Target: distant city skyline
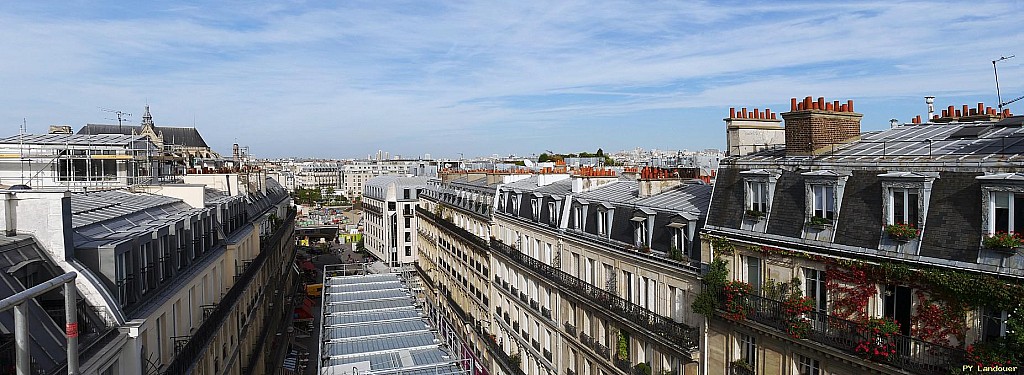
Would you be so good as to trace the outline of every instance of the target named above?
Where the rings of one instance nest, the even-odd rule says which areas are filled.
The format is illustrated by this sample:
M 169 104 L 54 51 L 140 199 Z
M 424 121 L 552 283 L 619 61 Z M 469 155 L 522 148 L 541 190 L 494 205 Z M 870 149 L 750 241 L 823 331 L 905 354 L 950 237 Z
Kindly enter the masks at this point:
M 76 131 L 88 123 L 117 124 L 116 114 L 102 109 L 132 113 L 125 124 L 137 125 L 148 102 L 157 126 L 196 126 L 215 151 L 229 156 L 232 142 L 246 145 L 256 157 L 362 158 L 381 150 L 405 156 L 431 155 L 435 158 L 596 150 L 725 148 L 724 122 L 730 106 L 788 111 L 790 97 L 823 96 L 830 100 L 855 100 L 865 131 L 886 129 L 892 117 L 904 122 L 926 111 L 923 96 L 936 95 L 936 108 L 981 102 L 997 107 L 992 62 L 1002 56 L 1022 55 L 997 63 L 1003 102 L 1024 95 L 1024 32 L 1016 25 L 1024 7 L 1021 2 L 845 2 L 839 5 L 819 2 L 533 2 L 498 3 L 481 1 L 436 4 L 375 2 L 169 2 L 132 4 L 103 2 L 13 2 L 1 7 L 0 109 L 0 137 L 15 135 L 24 120 L 30 133 L 45 133 L 49 125 L 71 125 Z M 1015 113 L 1024 112 L 1024 100 L 1007 106 Z

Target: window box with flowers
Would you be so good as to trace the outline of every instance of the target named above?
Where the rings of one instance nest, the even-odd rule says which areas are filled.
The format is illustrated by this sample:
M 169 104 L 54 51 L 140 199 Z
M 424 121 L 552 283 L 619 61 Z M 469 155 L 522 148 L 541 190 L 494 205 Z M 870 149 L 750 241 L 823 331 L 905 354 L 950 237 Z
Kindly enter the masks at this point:
M 806 224 L 809 227 L 814 229 L 821 230 L 825 229 L 825 227 L 832 225 L 832 220 L 824 217 L 818 216 L 812 216 Z
M 763 211 L 757 210 L 749 209 L 745 211 L 745 217 L 749 220 L 753 222 L 759 222 L 765 217 L 765 213 Z
M 905 243 L 919 236 L 920 231 L 911 224 L 907 223 L 898 223 L 896 224 L 887 225 L 884 230 L 887 235 L 891 240 L 902 243 Z
M 984 247 L 990 249 L 1005 253 L 1015 253 L 1020 246 L 1024 245 L 1024 240 L 1021 235 L 1013 232 L 998 232 L 991 235 L 986 235 L 982 242 Z

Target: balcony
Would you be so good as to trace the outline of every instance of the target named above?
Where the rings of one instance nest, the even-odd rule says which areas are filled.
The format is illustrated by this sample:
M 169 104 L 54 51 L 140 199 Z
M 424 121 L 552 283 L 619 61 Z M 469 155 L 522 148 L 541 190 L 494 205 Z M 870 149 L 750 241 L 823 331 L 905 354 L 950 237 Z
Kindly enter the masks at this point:
M 510 288 L 510 286 L 508 282 L 507 281 L 503 281 L 502 280 L 501 285 L 504 288 L 502 289 L 509 290 Z
M 477 236 L 465 229 L 449 221 L 439 217 L 421 207 L 417 207 L 416 212 L 421 216 L 429 219 L 439 226 L 452 233 L 456 234 L 461 239 L 482 249 L 486 249 L 488 246 L 487 241 Z
M 605 345 L 595 341 L 591 347 L 596 354 L 600 357 L 605 359 L 609 358 L 610 353 L 610 349 Z
M 521 291 L 519 294 L 519 297 L 522 303 L 528 303 L 528 299 L 529 300 L 526 294 L 526 293 Z
M 615 358 L 613 362 L 614 366 L 621 371 L 627 374 L 633 374 L 635 373 L 632 365 L 630 361 L 617 358 Z
M 532 343 L 533 348 L 538 351 L 540 351 L 541 350 L 539 341 L 533 340 Z
M 730 375 L 757 375 L 752 369 L 742 366 L 736 365 L 735 363 L 730 365 Z
M 552 362 L 552 354 L 548 349 L 544 349 L 543 351 L 543 355 L 545 359 L 546 359 L 550 362 Z
M 531 270 L 563 290 L 565 296 L 574 297 L 581 302 L 596 305 L 609 312 L 613 313 L 613 317 L 619 318 L 621 323 L 646 330 L 650 336 L 661 338 L 664 345 L 676 348 L 681 353 L 689 353 L 696 350 L 698 342 L 698 334 L 697 330 L 684 324 L 675 322 L 670 318 L 662 316 L 633 303 L 625 300 L 610 292 L 601 289 L 538 260 L 525 255 L 513 248 L 497 240 L 492 238 L 491 247 L 496 254 L 501 254 L 521 266 Z
M 496 342 L 489 338 L 483 340 L 487 346 L 488 352 L 494 360 L 510 374 L 515 375 L 525 375 L 520 367 L 520 363 L 514 363 L 512 359 L 504 352 L 502 348 L 498 346 Z
M 546 307 L 542 307 L 541 310 L 541 315 L 545 318 L 550 320 L 551 318 L 551 310 Z
M 576 373 L 573 369 L 569 368 L 567 368 L 566 371 L 566 375 L 576 375 Z
M 519 294 L 518 288 L 514 286 L 511 286 L 509 289 L 511 293 L 511 294 L 515 295 Z
M 575 337 L 577 332 L 576 327 L 568 322 L 564 322 L 564 328 L 565 332 L 569 334 L 570 336 Z
M 530 341 L 530 334 L 526 331 L 522 331 L 521 334 L 525 341 Z
M 536 300 L 530 299 L 529 304 L 530 307 L 535 310 L 539 310 L 539 304 Z
M 519 322 L 517 321 L 518 322 L 513 322 L 512 325 L 513 331 L 518 332 L 519 332 Z
M 923 375 L 947 372 L 951 368 L 959 368 L 966 360 L 966 354 L 963 350 L 930 343 L 912 337 L 901 335 L 895 335 L 885 339 L 868 333 L 863 324 L 814 311 L 804 315 L 810 323 L 810 329 L 803 339 L 810 340 L 854 356 L 865 358 L 864 353 L 857 353 L 856 348 L 860 343 L 886 341 L 896 348 L 896 353 L 886 360 L 868 359 L 879 363 L 897 368 L 910 373 Z M 751 294 L 741 296 L 741 303 L 751 308 L 745 319 L 776 329 L 782 335 L 788 335 L 787 328 L 791 317 L 785 313 L 783 302 L 756 295 Z M 720 311 L 724 308 L 724 295 L 719 291 Z

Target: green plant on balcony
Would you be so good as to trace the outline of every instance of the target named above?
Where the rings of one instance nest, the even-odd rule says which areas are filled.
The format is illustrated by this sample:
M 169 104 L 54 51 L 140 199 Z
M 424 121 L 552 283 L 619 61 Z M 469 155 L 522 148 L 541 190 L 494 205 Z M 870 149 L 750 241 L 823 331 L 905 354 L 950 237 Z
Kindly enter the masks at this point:
M 832 220 L 824 217 L 818 216 L 812 216 L 806 224 L 809 227 L 817 229 L 823 229 L 827 226 L 832 224 Z
M 740 368 L 751 372 L 755 369 L 752 368 L 754 367 L 749 364 L 745 358 L 741 358 L 731 362 L 733 368 Z
M 629 355 L 628 338 L 621 332 L 618 333 L 617 348 L 617 357 L 619 360 L 626 361 L 629 359 Z
M 691 306 L 692 311 L 707 317 L 712 315 L 719 304 L 718 299 L 718 292 L 722 289 L 728 278 L 727 261 L 720 259 L 716 259 L 711 262 L 708 272 L 704 275 L 704 287 L 701 291 L 695 298 Z
M 810 319 L 806 314 L 814 310 L 814 300 L 813 298 L 793 293 L 783 301 L 783 311 L 786 317 L 786 331 L 792 338 L 801 338 L 806 337 L 807 333 L 811 330 L 811 323 Z
M 510 355 L 509 358 L 513 365 L 517 367 L 521 368 L 521 354 L 517 352 Z
M 749 209 L 745 211 L 745 216 L 751 220 L 756 222 L 761 220 L 765 215 L 765 213 L 759 210 L 758 210 Z
M 669 250 L 668 255 L 670 259 L 686 263 L 689 263 L 689 258 L 683 254 L 682 250 L 680 250 L 676 245 L 672 245 Z
M 650 365 L 644 362 L 639 362 L 641 363 L 638 363 L 634 366 L 635 374 L 640 375 L 651 375 L 652 371 Z
M 897 242 L 906 242 L 912 239 L 917 238 L 920 232 L 913 224 L 907 223 L 897 223 L 888 225 L 883 229 L 889 238 Z
M 895 336 L 899 336 L 900 326 L 896 321 L 889 318 L 870 318 L 864 325 L 859 328 L 860 333 L 862 337 L 855 348 L 855 352 L 861 354 L 870 359 L 886 361 L 896 353 L 896 347 Z
M 1012 232 L 1004 232 L 1000 231 L 993 234 L 985 236 L 982 243 L 984 247 L 995 250 L 1006 251 L 1014 251 L 1019 247 L 1024 246 L 1024 241 L 1019 234 Z

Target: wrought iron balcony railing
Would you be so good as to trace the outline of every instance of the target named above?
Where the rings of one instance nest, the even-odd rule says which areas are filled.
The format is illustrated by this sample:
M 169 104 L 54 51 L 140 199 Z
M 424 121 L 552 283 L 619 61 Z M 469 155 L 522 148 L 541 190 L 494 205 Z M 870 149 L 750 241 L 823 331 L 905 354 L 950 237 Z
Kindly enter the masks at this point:
M 670 318 L 657 314 L 643 307 L 628 301 L 610 292 L 601 289 L 538 260 L 523 254 L 514 248 L 493 238 L 490 242 L 492 250 L 533 271 L 564 290 L 579 294 L 588 301 L 601 305 L 630 324 L 634 324 L 649 331 L 653 335 L 662 337 L 673 345 L 677 345 L 685 351 L 692 351 L 697 348 L 698 340 L 698 334 L 697 330 L 684 324 L 675 322 Z
M 564 322 L 564 328 L 565 332 L 569 334 L 570 336 L 575 337 L 577 332 L 576 327 L 568 322 Z
M 751 369 L 741 366 L 734 364 L 730 364 L 730 375 L 756 375 L 756 373 Z
M 551 319 L 551 317 L 552 319 L 551 310 L 546 307 L 542 307 L 541 310 L 541 314 L 544 318 Z
M 959 368 L 966 360 L 966 352 L 959 349 L 931 343 L 908 336 L 896 334 L 885 338 L 871 332 L 862 324 L 816 311 L 812 311 L 801 318 L 811 326 L 803 338 L 855 355 L 880 363 L 895 367 L 914 374 L 928 374 L 945 373 L 951 368 Z M 793 317 L 785 313 L 784 302 L 752 294 L 740 296 L 740 304 L 749 308 L 750 313 L 746 315 L 746 319 L 769 326 L 785 333 Z M 895 353 L 884 359 L 858 352 L 857 347 L 865 343 L 872 345 L 882 344 L 895 348 Z M 719 290 L 719 309 L 725 309 L 725 295 Z
M 435 223 L 451 233 L 455 233 L 460 238 L 471 244 L 475 245 L 481 249 L 486 249 L 488 245 L 486 240 L 451 222 L 442 218 L 438 217 L 433 213 L 426 210 L 421 207 L 416 207 L 417 214 L 418 214 L 431 220 Z
M 530 299 L 529 304 L 530 307 L 535 310 L 539 310 L 539 304 L 536 300 Z

